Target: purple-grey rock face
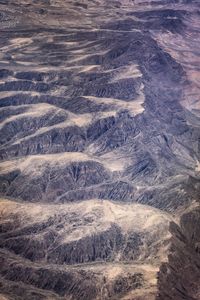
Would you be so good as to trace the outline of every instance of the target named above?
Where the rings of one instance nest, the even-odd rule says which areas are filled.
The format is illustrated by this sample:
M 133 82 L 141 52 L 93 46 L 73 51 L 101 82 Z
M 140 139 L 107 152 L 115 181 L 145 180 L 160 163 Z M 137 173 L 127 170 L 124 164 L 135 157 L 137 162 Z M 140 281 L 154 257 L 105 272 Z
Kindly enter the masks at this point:
M 83 0 L 79 1 L 59 0 L 0 0 L 0 209 L 0 300 L 200 300 L 200 294 L 200 109 L 200 12 L 199 1 L 179 0 L 146 1 L 142 0 Z

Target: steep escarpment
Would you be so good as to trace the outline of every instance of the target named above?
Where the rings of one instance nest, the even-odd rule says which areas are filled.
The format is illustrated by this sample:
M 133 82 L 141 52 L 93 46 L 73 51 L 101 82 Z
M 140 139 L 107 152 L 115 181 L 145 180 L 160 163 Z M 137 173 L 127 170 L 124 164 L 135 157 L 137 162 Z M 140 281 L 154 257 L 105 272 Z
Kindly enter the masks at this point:
M 171 224 L 170 228 L 172 235 L 172 244 L 168 258 L 168 262 L 162 265 L 159 272 L 158 277 L 159 294 L 157 299 L 199 299 L 200 295 L 199 286 L 200 271 L 199 270 L 199 254 L 200 256 L 199 247 L 200 243 L 199 230 L 199 226 L 200 214 L 199 207 L 198 207 L 186 213 L 181 217 L 180 227 L 173 223 Z M 166 282 L 168 287 L 166 289 Z

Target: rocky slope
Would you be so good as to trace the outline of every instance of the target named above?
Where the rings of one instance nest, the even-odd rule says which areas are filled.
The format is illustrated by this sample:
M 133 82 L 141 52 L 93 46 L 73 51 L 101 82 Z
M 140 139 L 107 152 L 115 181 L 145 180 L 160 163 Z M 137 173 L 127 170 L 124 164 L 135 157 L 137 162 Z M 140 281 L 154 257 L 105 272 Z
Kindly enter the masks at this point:
M 170 230 L 172 234 L 170 254 L 169 257 L 168 262 L 163 264 L 162 265 L 159 272 L 159 279 L 158 283 L 159 289 L 159 293 L 157 299 L 186 299 L 190 300 L 199 299 L 200 297 L 199 281 L 200 277 L 200 266 L 199 261 L 200 255 L 199 246 L 200 244 L 199 227 L 200 214 L 199 207 L 198 207 L 184 214 L 181 218 L 180 224 L 178 227 L 175 223 L 171 223 Z
M 50 299 L 99 300 L 118 299 L 135 300 L 200 299 L 199 282 L 199 238 L 200 150 L 199 42 L 200 38 L 198 1 L 125 1 L 69 1 L 53 0 L 23 1 L 1 0 L 0 5 L 0 122 L 0 198 L 0 299 Z

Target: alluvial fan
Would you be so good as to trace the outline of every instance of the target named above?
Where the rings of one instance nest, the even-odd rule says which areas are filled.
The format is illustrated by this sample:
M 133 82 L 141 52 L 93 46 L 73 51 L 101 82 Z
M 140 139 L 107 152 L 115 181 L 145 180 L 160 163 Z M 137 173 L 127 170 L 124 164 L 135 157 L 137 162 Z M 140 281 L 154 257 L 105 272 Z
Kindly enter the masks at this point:
M 200 300 L 200 73 L 200 12 L 199 1 L 179 0 L 146 1 L 142 0 L 83 0 L 79 1 L 59 0 L 0 0 L 0 196 L 0 300 L 57 300 Z

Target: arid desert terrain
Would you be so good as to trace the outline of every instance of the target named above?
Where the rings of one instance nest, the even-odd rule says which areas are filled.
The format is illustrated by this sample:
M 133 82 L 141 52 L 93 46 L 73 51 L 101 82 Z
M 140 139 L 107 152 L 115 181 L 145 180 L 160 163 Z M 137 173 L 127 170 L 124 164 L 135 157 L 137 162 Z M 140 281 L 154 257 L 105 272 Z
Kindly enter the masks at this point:
M 200 1 L 184 0 L 165 0 L 159 1 L 127 0 L 0 0 L 0 215 L 0 300 L 200 300 L 200 90 Z

